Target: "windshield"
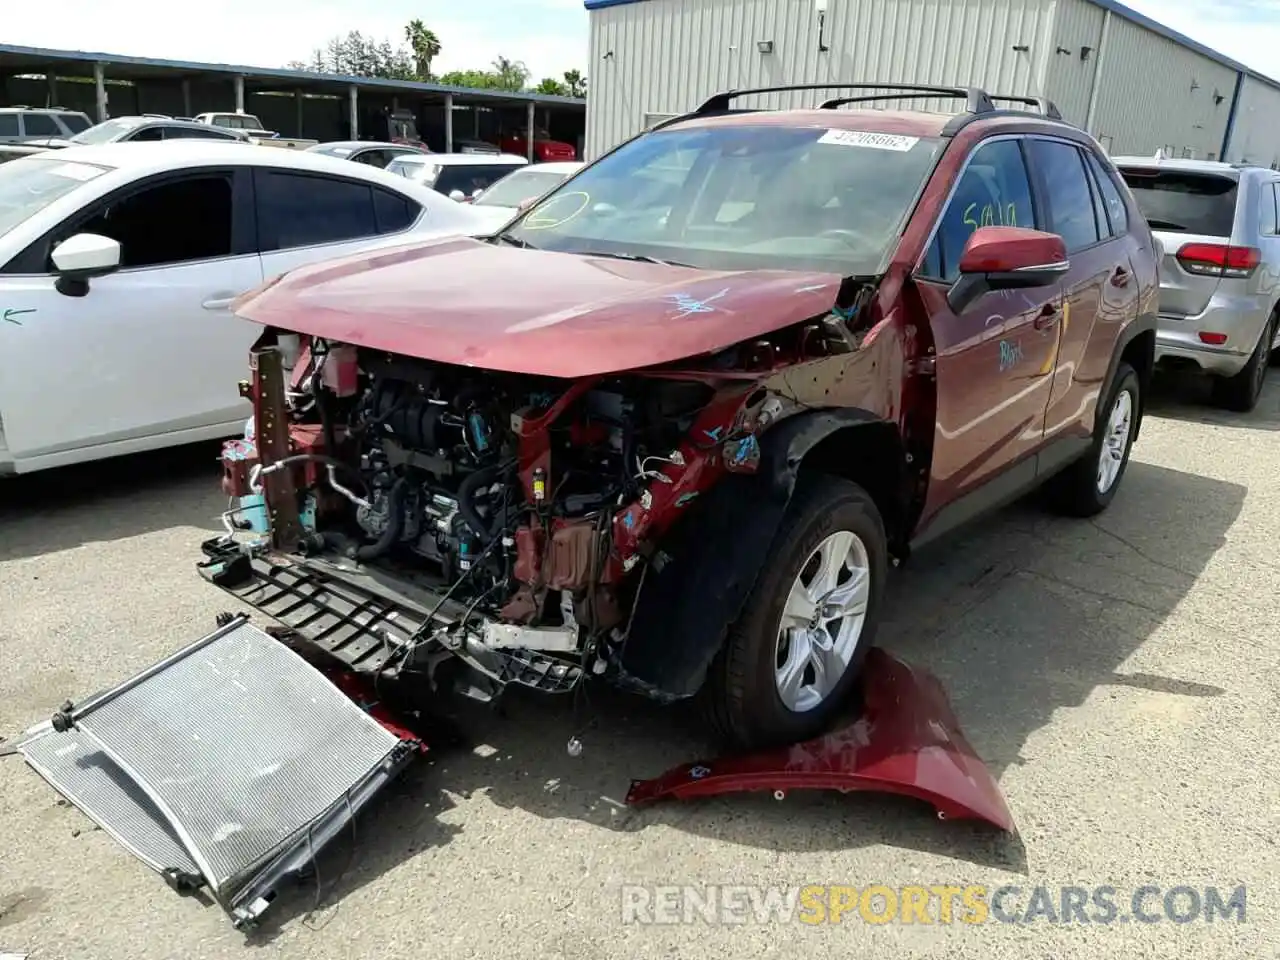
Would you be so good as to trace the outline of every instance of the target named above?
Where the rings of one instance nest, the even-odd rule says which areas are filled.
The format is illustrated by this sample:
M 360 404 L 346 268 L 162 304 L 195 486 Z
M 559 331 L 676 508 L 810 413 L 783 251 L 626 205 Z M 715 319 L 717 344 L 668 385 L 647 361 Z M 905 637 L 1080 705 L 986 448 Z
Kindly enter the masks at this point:
M 1144 216 L 1152 228 L 1159 231 L 1186 232 L 1209 236 L 1230 237 L 1233 231 L 1238 184 L 1234 178 L 1183 171 L 1165 171 L 1153 169 L 1123 168 L 1121 172 Z
M 73 133 L 77 134 L 89 128 L 91 124 L 89 120 L 84 114 L 78 113 L 62 113 L 59 116 L 65 126 Z
M 106 167 L 37 156 L 20 158 L 0 166 L 0 236 L 5 234 L 49 205 L 89 181 L 107 172 Z
M 521 202 L 538 197 L 562 183 L 569 174 L 564 172 L 543 171 L 535 168 L 521 170 L 506 176 L 489 187 L 474 203 L 479 206 L 517 207 Z
M 386 167 L 387 171 L 409 179 L 421 182 L 425 181 L 429 174 L 433 178 L 438 168 L 434 163 L 429 167 L 424 161 L 413 158 L 398 158 L 391 161 Z
M 70 138 L 70 142 L 82 145 L 94 145 L 112 142 L 143 123 L 147 122 L 145 118 L 132 117 L 108 120 L 84 130 Z
M 639 138 L 605 157 L 527 211 L 505 234 L 532 247 L 567 252 L 649 257 L 710 269 L 779 269 L 835 271 L 847 275 L 881 274 L 916 198 L 942 149 L 943 140 L 837 130 L 752 125 L 663 131 Z

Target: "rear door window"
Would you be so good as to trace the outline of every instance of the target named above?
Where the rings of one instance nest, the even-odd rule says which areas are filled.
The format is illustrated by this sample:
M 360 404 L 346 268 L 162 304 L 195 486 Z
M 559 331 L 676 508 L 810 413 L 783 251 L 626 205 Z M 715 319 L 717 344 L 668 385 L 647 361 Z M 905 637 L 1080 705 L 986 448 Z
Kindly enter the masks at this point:
M 37 113 L 26 113 L 23 118 L 26 136 L 35 137 L 62 137 L 62 132 L 52 115 Z
M 1062 141 L 1033 139 L 1029 141 L 1031 160 L 1038 170 L 1046 188 L 1048 229 L 1060 235 L 1064 240 L 1068 253 L 1076 252 L 1097 243 L 1109 234 L 1104 225 L 1100 226 L 1083 155 L 1076 146 Z
M 373 191 L 369 184 L 333 178 L 259 169 L 255 173 L 260 250 L 264 252 L 315 245 L 341 242 L 374 236 L 379 232 L 374 207 Z
M 1276 236 L 1280 231 L 1280 217 L 1278 213 L 1276 186 L 1274 182 L 1261 184 L 1260 191 L 1259 232 L 1265 236 Z
M 1111 173 L 1106 170 L 1104 166 L 1093 152 L 1085 151 L 1096 182 L 1100 188 L 1102 199 L 1113 236 L 1122 236 L 1128 232 L 1128 208 Z
M 397 232 L 407 229 L 416 219 L 421 209 L 416 203 L 398 194 L 374 186 L 373 193 L 377 231 L 380 235 Z
M 1211 173 L 1135 168 L 1124 168 L 1121 172 L 1140 209 L 1152 228 L 1158 231 L 1180 232 L 1227 238 L 1233 233 L 1238 185 L 1236 179 Z

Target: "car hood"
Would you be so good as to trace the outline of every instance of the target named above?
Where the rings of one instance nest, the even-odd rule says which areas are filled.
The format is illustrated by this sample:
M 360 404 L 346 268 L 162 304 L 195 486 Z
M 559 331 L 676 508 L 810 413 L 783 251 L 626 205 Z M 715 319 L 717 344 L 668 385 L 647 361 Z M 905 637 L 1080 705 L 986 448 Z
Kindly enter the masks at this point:
M 75 145 L 71 140 L 62 138 L 52 137 L 54 138 L 43 138 L 25 141 L 22 145 L 46 148 L 65 148 Z
M 478 205 L 471 203 L 470 209 L 476 216 L 479 224 L 487 230 L 496 231 L 511 221 L 519 212 L 518 208 L 494 205 Z
M 454 237 L 364 254 L 295 269 L 240 297 L 233 308 L 237 316 L 265 325 L 380 350 L 442 362 L 553 377 L 576 378 L 652 366 L 712 352 L 822 314 L 832 307 L 842 278 L 832 273 L 775 271 L 715 271 L 610 258 L 537 251 Z

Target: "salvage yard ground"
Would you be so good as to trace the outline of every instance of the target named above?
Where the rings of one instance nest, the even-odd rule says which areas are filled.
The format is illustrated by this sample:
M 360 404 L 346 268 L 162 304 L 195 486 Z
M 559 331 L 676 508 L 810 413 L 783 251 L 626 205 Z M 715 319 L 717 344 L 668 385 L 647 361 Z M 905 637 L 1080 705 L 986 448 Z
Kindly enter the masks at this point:
M 0 761 L 0 953 L 83 960 L 251 956 L 415 958 L 796 957 L 1272 957 L 1280 940 L 1280 780 L 1274 769 L 1280 670 L 1280 379 L 1276 376 L 1254 414 L 1236 418 L 1203 405 L 1192 387 L 1162 384 L 1116 503 L 1095 523 L 1057 520 L 1026 504 L 1011 508 L 951 545 L 917 558 L 896 580 L 880 642 L 942 677 L 967 736 L 998 777 L 1021 832 L 1017 839 L 935 819 L 923 804 L 868 795 L 748 796 L 630 811 L 619 805 L 631 778 L 652 776 L 701 752 L 680 718 L 622 698 L 601 697 L 580 758 L 569 758 L 564 744 L 579 727 L 568 703 L 512 702 L 505 718 L 485 717 L 476 748 L 442 754 L 417 768 L 360 822 L 354 858 L 349 843 L 321 865 L 322 896 L 306 886 L 275 907 L 249 948 L 218 909 L 178 898 L 13 757 Z M 213 448 L 200 448 L 3 483 L 0 495 L 0 734 L 47 717 L 65 697 L 84 695 L 136 671 L 210 628 L 229 600 L 194 574 L 197 543 L 216 529 L 221 506 Z M 1111 924 L 868 925 L 852 910 L 839 925 L 640 926 L 622 924 L 621 889 L 626 884 L 870 885 L 1115 886 L 1121 902 L 1139 886 L 1247 889 L 1246 922 Z

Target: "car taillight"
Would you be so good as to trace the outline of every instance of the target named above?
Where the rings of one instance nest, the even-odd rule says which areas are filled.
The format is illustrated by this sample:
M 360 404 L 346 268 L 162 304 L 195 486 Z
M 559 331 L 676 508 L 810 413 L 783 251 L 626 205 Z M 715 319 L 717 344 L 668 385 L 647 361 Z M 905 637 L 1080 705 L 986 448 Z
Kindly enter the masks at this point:
M 1258 248 L 1201 243 L 1187 243 L 1178 250 L 1176 257 L 1183 268 L 1189 273 L 1202 276 L 1214 276 L 1243 279 L 1251 276 L 1261 262 L 1261 252 Z

